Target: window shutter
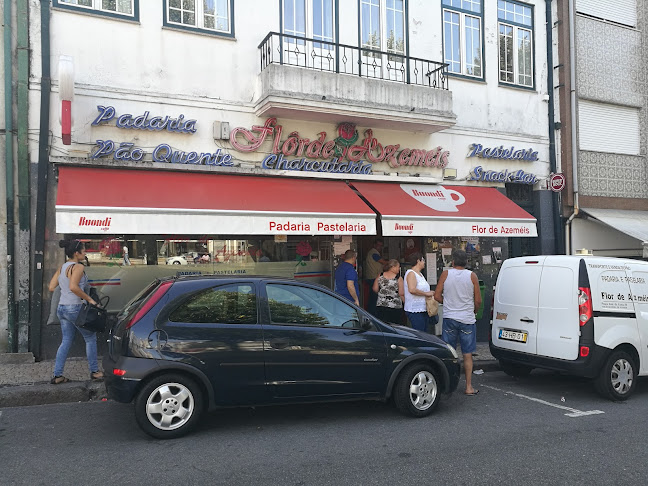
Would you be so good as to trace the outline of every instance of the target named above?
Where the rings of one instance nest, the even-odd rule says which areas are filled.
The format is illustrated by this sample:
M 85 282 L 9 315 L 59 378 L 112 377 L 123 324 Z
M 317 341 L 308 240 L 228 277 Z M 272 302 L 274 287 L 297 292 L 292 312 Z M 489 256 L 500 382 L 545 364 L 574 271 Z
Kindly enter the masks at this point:
M 579 119 L 578 119 L 579 149 L 584 150 L 611 153 L 634 155 L 640 155 L 640 138 L 639 109 L 589 101 L 580 100 L 578 104 Z
M 634 27 L 637 25 L 637 0 L 576 0 L 576 11 L 580 13 Z

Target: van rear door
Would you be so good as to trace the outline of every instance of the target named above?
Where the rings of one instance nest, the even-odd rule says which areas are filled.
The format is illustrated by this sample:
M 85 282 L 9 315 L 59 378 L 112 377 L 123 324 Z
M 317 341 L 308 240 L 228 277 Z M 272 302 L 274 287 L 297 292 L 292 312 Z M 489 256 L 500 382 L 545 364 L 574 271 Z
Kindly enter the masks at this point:
M 492 341 L 495 346 L 510 350 L 533 354 L 537 354 L 538 288 L 539 290 L 543 262 L 546 257 L 530 257 L 505 260 L 497 280 L 494 303 Z
M 559 260 L 554 263 L 548 257 L 543 268 L 540 285 L 537 337 L 537 355 L 560 359 L 573 360 L 578 359 L 580 331 L 578 309 L 578 274 L 577 269 L 570 268 L 565 259 Z
M 630 270 L 626 270 L 629 282 L 635 310 L 641 343 L 642 355 L 640 358 L 640 374 L 648 374 L 648 264 L 638 262 L 629 264 Z

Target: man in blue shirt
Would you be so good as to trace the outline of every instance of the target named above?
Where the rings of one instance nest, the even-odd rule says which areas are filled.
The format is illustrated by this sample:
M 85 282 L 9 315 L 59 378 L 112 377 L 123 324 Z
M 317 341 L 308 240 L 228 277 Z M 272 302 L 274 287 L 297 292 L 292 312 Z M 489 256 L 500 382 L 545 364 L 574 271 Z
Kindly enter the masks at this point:
M 358 275 L 355 267 L 357 259 L 357 255 L 355 251 L 351 250 L 346 250 L 344 257 L 344 261 L 340 263 L 335 273 L 335 292 L 358 305 L 359 307 L 359 298 Z

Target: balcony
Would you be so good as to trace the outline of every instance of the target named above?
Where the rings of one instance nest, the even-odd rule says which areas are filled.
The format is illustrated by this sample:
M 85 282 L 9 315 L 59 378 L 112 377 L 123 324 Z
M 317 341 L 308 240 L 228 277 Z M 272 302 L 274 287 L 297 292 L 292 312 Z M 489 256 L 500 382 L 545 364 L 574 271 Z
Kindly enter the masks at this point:
M 433 133 L 455 125 L 456 117 L 452 110 L 452 93 L 448 88 L 447 64 L 403 55 L 290 35 L 270 32 L 259 45 L 261 70 L 255 108 L 257 116 L 286 118 L 337 123 L 343 120 L 366 126 Z

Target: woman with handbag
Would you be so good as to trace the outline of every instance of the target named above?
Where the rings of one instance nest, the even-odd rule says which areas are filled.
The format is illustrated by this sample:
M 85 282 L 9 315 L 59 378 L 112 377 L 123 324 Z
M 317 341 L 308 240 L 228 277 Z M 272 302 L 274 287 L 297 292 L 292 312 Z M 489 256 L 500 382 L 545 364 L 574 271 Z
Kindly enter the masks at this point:
M 430 324 L 430 318 L 427 311 L 426 298 L 434 296 L 434 292 L 430 290 L 430 285 L 422 274 L 422 271 L 425 266 L 425 260 L 423 256 L 420 252 L 415 252 L 408 256 L 409 263 L 413 266 L 405 273 L 404 286 L 404 296 L 405 294 L 404 309 L 406 314 L 413 328 L 420 331 L 428 332 L 428 328 Z
M 67 260 L 51 279 L 49 286 L 50 293 L 54 291 L 56 287 L 60 286 L 61 295 L 57 311 L 57 315 L 61 323 L 62 341 L 57 351 L 55 364 L 54 375 L 51 381 L 52 384 L 61 384 L 70 380 L 62 375 L 67 356 L 74 339 L 76 329 L 82 334 L 86 344 L 86 353 L 88 361 L 91 379 L 103 379 L 103 374 L 99 368 L 97 357 L 97 346 L 96 333 L 76 326 L 76 322 L 84 301 L 96 306 L 95 300 L 84 291 L 88 284 L 88 280 L 84 271 L 85 251 L 84 243 L 78 240 L 61 240 L 58 245 L 65 250 Z

